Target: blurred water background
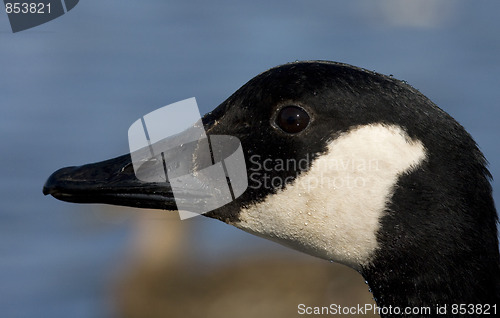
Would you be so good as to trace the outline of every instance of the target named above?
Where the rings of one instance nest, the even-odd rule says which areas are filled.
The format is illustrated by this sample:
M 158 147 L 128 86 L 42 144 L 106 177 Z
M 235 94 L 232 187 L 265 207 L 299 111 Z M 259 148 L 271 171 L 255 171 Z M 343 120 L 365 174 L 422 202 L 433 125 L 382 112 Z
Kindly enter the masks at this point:
M 20 33 L 12 34 L 6 13 L 0 13 L 0 317 L 110 317 L 117 313 L 116 305 L 111 301 L 112 285 L 130 253 L 130 246 L 137 245 L 137 230 L 142 211 L 128 208 L 109 208 L 97 205 L 71 205 L 42 195 L 42 187 L 47 177 L 58 168 L 103 160 L 128 152 L 127 129 L 137 118 L 164 105 L 195 96 L 202 112 L 210 111 L 253 76 L 273 66 L 296 60 L 321 59 L 345 62 L 406 80 L 458 120 L 473 136 L 488 159 L 493 177 L 500 180 L 499 124 L 500 98 L 500 1 L 417 0 L 287 1 L 116 1 L 82 0 L 72 11 L 53 21 Z M 219 222 L 199 217 L 185 223 L 190 230 L 181 242 L 185 259 L 194 260 L 202 269 L 243 255 L 250 257 L 264 254 L 287 255 L 296 253 L 275 244 L 252 236 Z M 499 182 L 493 181 L 495 200 L 500 203 Z M 162 216 L 157 213 L 147 212 L 151 221 Z M 168 219 L 167 223 L 177 224 L 181 221 Z

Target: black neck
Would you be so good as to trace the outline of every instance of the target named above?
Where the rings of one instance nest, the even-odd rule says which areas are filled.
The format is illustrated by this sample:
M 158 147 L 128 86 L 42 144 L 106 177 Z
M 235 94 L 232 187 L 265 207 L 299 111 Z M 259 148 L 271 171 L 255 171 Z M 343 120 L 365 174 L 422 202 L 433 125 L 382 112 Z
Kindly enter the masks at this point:
M 498 260 L 498 251 L 489 255 L 470 255 L 466 258 L 458 257 L 454 259 L 440 262 L 438 257 L 431 255 L 423 259 L 415 258 L 405 258 L 380 260 L 373 266 L 364 270 L 363 274 L 371 289 L 375 300 L 379 307 L 430 307 L 432 313 L 436 315 L 436 306 L 442 306 L 447 305 L 449 314 L 452 304 L 495 304 L 499 303 L 498 287 L 500 274 Z
M 448 316 L 452 316 L 449 308 L 454 304 L 474 305 L 479 304 L 498 304 L 500 300 L 500 259 L 497 232 L 498 219 L 487 176 L 489 175 L 483 163 L 461 169 L 442 166 L 435 169 L 436 161 L 431 155 L 428 166 L 400 178 L 395 192 L 381 223 L 377 238 L 380 247 L 375 252 L 369 265 L 361 270 L 371 289 L 379 307 L 430 307 L 432 312 L 431 316 L 437 316 L 436 306 L 448 306 Z M 437 177 L 429 171 L 446 171 L 451 170 L 442 177 Z M 474 162 L 470 157 L 458 162 Z M 500 305 L 496 306 L 497 313 L 500 312 Z
M 447 236 L 441 235 L 437 238 L 430 235 L 410 233 L 399 226 L 395 237 L 391 240 L 385 240 L 373 259 L 372 263 L 363 269 L 362 273 L 370 287 L 378 307 L 429 307 L 435 315 L 436 306 L 447 306 L 449 313 L 453 304 L 498 304 L 500 300 L 500 260 L 496 227 L 496 222 L 485 222 L 478 227 L 471 224 L 467 229 L 454 229 L 454 233 Z M 497 305 L 497 314 L 500 309 Z

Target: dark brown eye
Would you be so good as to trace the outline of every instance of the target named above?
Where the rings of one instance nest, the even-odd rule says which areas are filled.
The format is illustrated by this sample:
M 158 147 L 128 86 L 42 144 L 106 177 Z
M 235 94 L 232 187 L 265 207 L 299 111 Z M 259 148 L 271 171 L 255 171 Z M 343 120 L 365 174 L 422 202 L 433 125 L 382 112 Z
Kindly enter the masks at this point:
M 295 106 L 286 106 L 280 110 L 276 119 L 276 124 L 284 131 L 288 133 L 293 134 L 297 133 L 303 130 L 307 127 L 310 120 L 309 116 L 305 110 L 299 107 Z

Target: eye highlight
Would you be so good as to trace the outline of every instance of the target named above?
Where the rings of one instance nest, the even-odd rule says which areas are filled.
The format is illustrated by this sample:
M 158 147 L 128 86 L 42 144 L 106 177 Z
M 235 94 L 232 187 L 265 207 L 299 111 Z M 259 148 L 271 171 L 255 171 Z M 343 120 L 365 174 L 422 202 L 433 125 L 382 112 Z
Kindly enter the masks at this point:
M 279 112 L 275 121 L 276 125 L 281 128 L 284 132 L 288 133 L 293 134 L 297 133 L 303 130 L 309 125 L 310 117 L 306 111 L 300 107 L 291 105 L 282 108 Z

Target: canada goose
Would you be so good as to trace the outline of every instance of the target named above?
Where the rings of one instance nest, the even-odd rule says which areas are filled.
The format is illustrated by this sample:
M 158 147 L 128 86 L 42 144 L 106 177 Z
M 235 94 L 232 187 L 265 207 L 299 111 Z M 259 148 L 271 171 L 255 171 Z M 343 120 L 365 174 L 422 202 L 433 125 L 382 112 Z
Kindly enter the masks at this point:
M 320 258 L 345 264 L 357 270 L 368 282 L 376 302 L 382 308 L 401 308 L 429 307 L 432 312 L 420 312 L 419 316 L 434 315 L 446 305 L 446 315 L 459 314 L 457 305 L 466 304 L 467 316 L 479 315 L 475 305 L 484 304 L 481 308 L 493 314 L 500 297 L 500 269 L 497 232 L 497 217 L 485 159 L 474 141 L 462 126 L 423 95 L 403 81 L 345 64 L 322 61 L 307 61 L 287 64 L 270 69 L 249 81 L 213 111 L 202 117 L 208 135 L 232 135 L 240 139 L 245 155 L 249 184 L 248 189 L 234 201 L 205 215 Z M 158 209 L 177 210 L 169 183 L 150 183 L 137 180 L 128 155 L 98 163 L 60 169 L 49 177 L 43 191 L 61 200 L 80 203 L 104 203 Z M 168 163 L 177 160 L 174 156 L 165 159 Z M 382 311 L 385 316 L 397 313 Z

